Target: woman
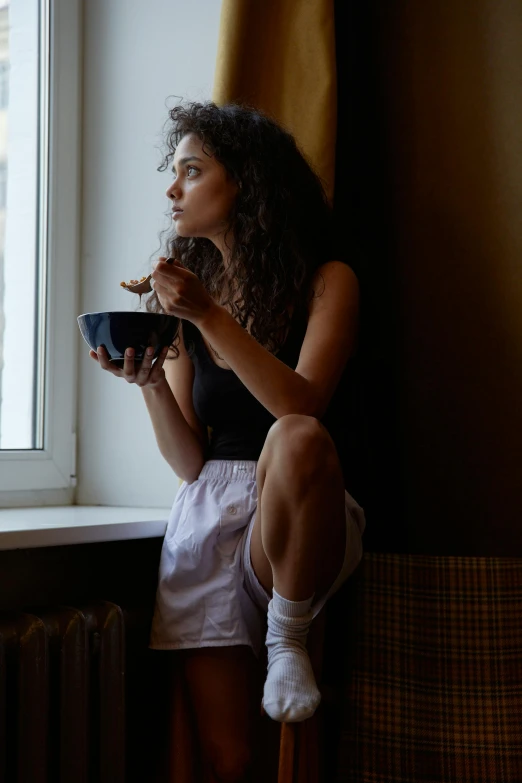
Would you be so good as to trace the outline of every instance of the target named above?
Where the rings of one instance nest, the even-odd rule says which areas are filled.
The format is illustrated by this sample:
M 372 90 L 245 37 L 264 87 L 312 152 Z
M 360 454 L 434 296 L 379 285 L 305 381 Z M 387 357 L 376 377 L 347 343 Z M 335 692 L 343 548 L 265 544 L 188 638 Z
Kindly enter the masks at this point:
M 248 780 L 253 722 L 254 664 L 266 647 L 268 664 L 261 707 L 276 721 L 302 721 L 312 715 L 321 699 L 306 650 L 307 633 L 313 619 L 362 558 L 363 511 L 345 490 L 338 454 L 330 434 L 322 422 L 356 345 L 359 292 L 353 269 L 331 256 L 331 214 L 320 182 L 298 149 L 292 136 L 260 112 L 244 107 L 196 103 L 171 109 L 164 169 L 171 164 L 174 178 L 166 193 L 172 204 L 173 232 L 152 274 L 154 291 L 146 306 L 178 316 L 181 321 L 166 363 L 166 350 L 153 365 L 149 356 L 137 367 L 128 349 L 123 369 L 112 368 L 103 349 L 90 353 L 104 369 L 141 387 L 162 455 L 183 481 L 175 499 L 162 549 L 157 596 L 150 646 L 155 649 L 183 651 L 186 678 L 196 713 L 201 742 L 218 780 Z

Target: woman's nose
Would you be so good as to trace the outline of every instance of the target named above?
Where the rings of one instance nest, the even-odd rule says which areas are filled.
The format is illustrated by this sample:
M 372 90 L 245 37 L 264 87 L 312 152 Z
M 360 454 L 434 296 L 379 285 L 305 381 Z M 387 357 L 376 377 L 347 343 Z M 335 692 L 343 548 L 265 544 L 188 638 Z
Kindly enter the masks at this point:
M 180 196 L 180 190 L 179 186 L 175 180 L 169 187 L 166 192 L 167 197 L 172 200 Z

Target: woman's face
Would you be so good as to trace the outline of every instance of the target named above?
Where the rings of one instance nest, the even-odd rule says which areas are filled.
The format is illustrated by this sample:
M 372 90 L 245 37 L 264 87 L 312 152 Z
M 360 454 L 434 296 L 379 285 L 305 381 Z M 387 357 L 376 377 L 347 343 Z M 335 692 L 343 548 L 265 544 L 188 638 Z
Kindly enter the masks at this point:
M 213 241 L 219 246 L 228 223 L 228 218 L 238 190 L 237 186 L 228 175 L 224 167 L 213 157 L 208 155 L 203 149 L 203 143 L 195 134 L 188 134 L 182 138 L 176 149 L 173 161 L 174 180 L 167 191 L 167 196 L 172 202 L 172 215 L 178 235 L 184 237 L 205 237 Z

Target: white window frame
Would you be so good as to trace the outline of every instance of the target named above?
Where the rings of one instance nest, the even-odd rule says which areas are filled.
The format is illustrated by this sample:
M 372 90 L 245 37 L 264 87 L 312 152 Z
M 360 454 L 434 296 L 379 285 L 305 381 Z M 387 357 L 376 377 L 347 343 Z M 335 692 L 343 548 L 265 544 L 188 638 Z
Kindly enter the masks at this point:
M 39 317 L 46 322 L 44 331 L 40 328 L 40 355 L 45 356 L 44 366 L 45 384 L 44 442 L 41 450 L 0 451 L 0 507 L 73 503 L 76 483 L 76 440 L 75 433 L 77 416 L 78 330 L 76 319 L 78 313 L 79 291 L 81 176 L 82 40 L 82 0 L 48 0 L 49 15 L 45 22 L 49 27 L 50 38 L 49 57 L 50 89 L 49 93 L 48 184 L 47 220 L 39 240 L 42 251 L 47 249 L 46 280 L 46 300 Z

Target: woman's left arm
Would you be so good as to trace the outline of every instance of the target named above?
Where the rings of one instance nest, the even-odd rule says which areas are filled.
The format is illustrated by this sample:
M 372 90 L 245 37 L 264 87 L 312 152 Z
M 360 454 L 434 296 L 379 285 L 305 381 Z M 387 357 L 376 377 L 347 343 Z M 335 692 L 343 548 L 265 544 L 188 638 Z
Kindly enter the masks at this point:
M 313 281 L 314 290 L 320 293 L 310 301 L 308 325 L 295 372 L 257 342 L 232 316 L 225 308 L 216 304 L 201 315 L 194 323 L 253 395 L 276 419 L 293 412 L 322 418 L 341 376 L 344 368 L 355 347 L 357 337 L 359 302 L 359 285 L 353 270 L 342 262 L 332 261 L 320 267 Z

